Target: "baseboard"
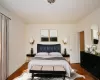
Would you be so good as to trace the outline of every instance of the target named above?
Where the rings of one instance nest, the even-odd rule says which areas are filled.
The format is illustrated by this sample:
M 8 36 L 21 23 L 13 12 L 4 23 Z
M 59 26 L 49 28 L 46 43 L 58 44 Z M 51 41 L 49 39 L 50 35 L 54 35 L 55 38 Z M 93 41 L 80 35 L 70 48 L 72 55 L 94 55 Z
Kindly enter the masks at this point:
M 23 70 L 27 69 L 27 67 L 23 67 L 29 63 L 27 62 L 25 63 L 14 72 L 9 76 L 8 76 L 7 80 L 13 80 L 15 77 L 20 76 L 23 71 Z

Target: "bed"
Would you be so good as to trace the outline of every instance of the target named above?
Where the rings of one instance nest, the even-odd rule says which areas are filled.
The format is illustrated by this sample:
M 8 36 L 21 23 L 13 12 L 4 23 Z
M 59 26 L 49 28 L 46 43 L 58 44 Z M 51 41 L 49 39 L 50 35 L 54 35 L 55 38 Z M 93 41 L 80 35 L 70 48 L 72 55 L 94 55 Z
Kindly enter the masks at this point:
M 35 66 L 43 66 L 41 67 L 46 66 L 53 66 L 53 68 L 56 66 L 63 66 L 65 70 L 65 73 L 64 71 L 62 72 L 57 71 L 60 73 L 65 74 L 66 71 L 66 76 L 69 77 L 70 77 L 70 74 L 72 69 L 67 61 L 62 57 L 61 52 L 61 45 L 59 44 L 45 45 L 47 44 L 37 44 L 37 53 L 35 57 L 29 62 L 28 66 L 28 70 L 32 73 L 32 67 Z M 50 71 L 56 73 L 58 72 L 56 71 Z M 47 75 L 48 70 L 47 73 L 45 70 L 44 74 L 46 72 Z M 42 71 L 37 71 L 40 72 Z M 36 71 L 35 69 L 34 71 Z

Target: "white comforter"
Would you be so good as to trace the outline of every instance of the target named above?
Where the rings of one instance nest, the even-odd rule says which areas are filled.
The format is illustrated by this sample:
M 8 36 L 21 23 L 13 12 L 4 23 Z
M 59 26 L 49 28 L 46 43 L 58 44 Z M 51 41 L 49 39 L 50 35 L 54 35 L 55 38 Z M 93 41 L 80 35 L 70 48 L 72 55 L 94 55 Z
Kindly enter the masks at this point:
M 72 69 L 68 62 L 65 60 L 31 60 L 28 65 L 28 70 L 30 70 L 33 65 L 52 65 L 50 66 L 59 65 L 64 66 L 65 69 L 67 74 L 66 74 L 69 78 L 70 76 L 70 72 L 71 74 Z M 42 57 L 46 58 L 55 57 L 61 57 L 63 56 L 40 56 Z M 41 57 L 39 56 L 37 56 L 37 57 Z

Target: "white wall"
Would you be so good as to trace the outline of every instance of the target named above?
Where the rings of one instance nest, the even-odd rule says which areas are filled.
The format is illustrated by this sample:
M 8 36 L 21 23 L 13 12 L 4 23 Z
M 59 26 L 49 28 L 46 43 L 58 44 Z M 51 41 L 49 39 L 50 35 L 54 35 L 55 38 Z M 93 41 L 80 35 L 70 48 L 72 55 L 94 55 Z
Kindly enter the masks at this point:
M 30 52 L 30 49 L 31 47 L 29 43 L 30 38 L 33 37 L 35 40 L 35 42 L 33 46 L 35 54 L 37 51 L 37 44 L 39 43 L 44 43 L 40 41 L 41 40 L 40 35 L 40 30 L 43 29 L 56 29 L 58 33 L 58 41 L 56 42 L 43 42 L 45 43 L 43 44 L 48 44 L 53 43 L 51 44 L 60 43 L 61 44 L 62 52 L 63 54 L 64 50 L 64 44 L 62 42 L 63 39 L 67 38 L 68 40 L 68 44 L 66 46 L 68 53 L 70 53 L 69 50 L 70 41 L 69 43 L 70 39 L 70 34 L 74 33 L 75 31 L 76 33 L 75 28 L 76 30 L 76 25 L 74 24 L 30 24 L 26 26 L 26 50 L 25 48 L 26 52 L 25 51 L 26 54 Z
M 23 26 L 25 26 L 23 22 L 22 23 L 21 19 L 11 13 L 2 7 L 0 5 L 0 12 L 6 15 L 11 18 L 10 22 L 9 31 L 9 74 L 7 75 L 10 75 L 17 69 L 25 62 L 25 51 L 23 50 L 25 50 L 24 46 L 26 45 L 24 45 L 25 41 L 24 43 L 25 39 L 25 32 L 24 34 L 25 30 L 25 27 Z
M 91 37 L 91 27 L 94 23 L 95 24 L 99 26 L 99 32 L 100 30 L 100 8 L 96 10 L 82 20 L 77 24 L 78 28 L 77 29 L 78 32 L 83 31 L 85 31 L 85 44 L 90 45 L 92 44 Z M 99 41 L 98 48 L 100 52 L 100 41 Z M 99 40 L 100 40 L 100 38 L 99 36 Z M 85 48 L 86 50 L 86 47 Z

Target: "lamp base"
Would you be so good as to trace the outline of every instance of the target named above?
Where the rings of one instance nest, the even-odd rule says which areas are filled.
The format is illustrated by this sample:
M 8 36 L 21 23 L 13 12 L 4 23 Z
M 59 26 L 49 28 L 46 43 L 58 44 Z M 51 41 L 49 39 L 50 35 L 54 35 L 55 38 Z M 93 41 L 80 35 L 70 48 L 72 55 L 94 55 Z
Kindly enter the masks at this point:
M 33 55 L 33 48 L 31 48 L 31 55 Z
M 67 55 L 66 47 L 64 50 L 64 54 Z

